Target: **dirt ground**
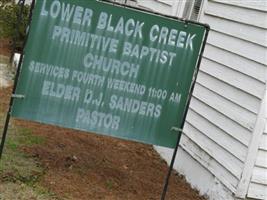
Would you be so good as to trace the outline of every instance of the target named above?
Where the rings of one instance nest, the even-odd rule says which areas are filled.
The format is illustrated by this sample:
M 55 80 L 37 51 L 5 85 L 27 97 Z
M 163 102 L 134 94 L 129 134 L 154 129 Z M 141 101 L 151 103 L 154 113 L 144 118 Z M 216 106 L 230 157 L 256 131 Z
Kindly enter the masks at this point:
M 11 45 L 11 41 L 7 39 L 0 39 L 0 55 L 9 56 L 11 55 L 12 48 Z
M 38 160 L 41 166 L 45 168 L 44 173 L 39 181 L 42 187 L 46 188 L 53 193 L 60 199 L 87 200 L 159 200 L 163 185 L 164 179 L 168 169 L 166 164 L 153 149 L 152 146 L 139 143 L 126 141 L 98 135 L 36 123 L 20 120 L 16 120 L 16 125 L 29 128 L 33 130 L 33 134 L 40 135 L 45 138 L 45 143 L 22 148 L 22 150 L 32 157 Z M 168 193 L 166 200 L 205 200 L 205 198 L 199 196 L 198 192 L 192 189 L 180 175 L 173 173 L 171 177 Z M 11 89 L 10 87 L 5 89 L 0 89 L 0 108 L 7 110 Z

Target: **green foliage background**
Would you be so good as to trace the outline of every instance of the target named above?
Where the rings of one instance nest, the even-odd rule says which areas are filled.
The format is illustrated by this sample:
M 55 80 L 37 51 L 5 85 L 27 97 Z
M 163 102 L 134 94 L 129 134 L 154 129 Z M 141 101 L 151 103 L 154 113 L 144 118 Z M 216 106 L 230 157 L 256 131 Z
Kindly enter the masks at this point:
M 0 0 L 0 40 L 3 39 L 8 39 L 12 41 L 11 46 L 15 43 L 14 42 L 15 38 L 17 40 L 16 45 L 16 50 L 21 50 L 22 48 L 23 42 L 26 36 L 26 30 L 28 22 L 30 7 L 29 5 L 25 5 L 23 10 L 22 19 L 19 25 L 18 33 L 18 35 L 16 31 L 18 22 L 18 16 L 20 12 L 20 5 L 16 4 L 14 0 Z

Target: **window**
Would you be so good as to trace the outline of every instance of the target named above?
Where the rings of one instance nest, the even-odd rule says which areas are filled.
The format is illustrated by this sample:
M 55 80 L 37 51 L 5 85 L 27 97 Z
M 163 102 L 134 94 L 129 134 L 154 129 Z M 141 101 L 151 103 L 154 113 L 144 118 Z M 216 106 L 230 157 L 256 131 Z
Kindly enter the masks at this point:
M 183 13 L 183 18 L 189 19 L 194 21 L 198 21 L 201 7 L 202 5 L 202 1 L 204 0 L 187 0 L 185 4 L 184 10 Z

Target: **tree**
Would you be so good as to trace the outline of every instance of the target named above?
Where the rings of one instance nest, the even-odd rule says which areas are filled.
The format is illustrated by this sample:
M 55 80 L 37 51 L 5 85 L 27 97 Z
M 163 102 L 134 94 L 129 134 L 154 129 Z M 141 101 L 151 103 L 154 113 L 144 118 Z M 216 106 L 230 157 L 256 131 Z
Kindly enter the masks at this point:
M 16 45 L 15 49 L 20 51 L 22 49 L 23 41 L 25 40 L 26 34 L 26 30 L 28 22 L 29 13 L 30 9 L 29 5 L 25 5 L 24 9 L 23 10 L 21 21 L 19 24 L 18 29 L 18 34 L 17 32 L 18 16 L 20 12 L 20 5 L 16 4 L 14 0 L 0 0 L 0 40 L 3 39 L 8 39 L 12 41 L 11 45 L 14 45 L 14 41 L 16 38 Z
M 6 5 L 11 3 L 15 3 L 15 0 L 0 0 L 0 7 L 4 7 Z

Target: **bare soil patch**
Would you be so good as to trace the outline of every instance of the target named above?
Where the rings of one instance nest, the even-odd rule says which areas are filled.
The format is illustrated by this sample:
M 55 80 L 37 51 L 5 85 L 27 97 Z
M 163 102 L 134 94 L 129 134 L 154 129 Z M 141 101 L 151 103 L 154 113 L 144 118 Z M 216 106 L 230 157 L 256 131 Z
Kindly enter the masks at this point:
M 11 56 L 12 49 L 11 44 L 11 40 L 9 39 L 0 39 L 0 55 L 3 55 L 9 57 Z
M 159 200 L 163 185 L 164 179 L 168 169 L 167 165 L 152 148 L 152 146 L 139 143 L 126 141 L 109 137 L 51 126 L 20 120 L 16 120 L 16 124 L 20 126 L 30 128 L 35 135 L 40 135 L 45 138 L 45 143 L 38 144 L 28 147 L 23 148 L 23 151 L 33 158 L 38 160 L 45 169 L 45 172 L 41 178 L 40 183 L 42 187 L 46 188 L 53 193 L 60 199 L 89 200 Z M 170 182 L 170 186 L 166 200 L 206 200 L 201 196 L 187 184 L 183 177 L 173 173 Z M 0 110 L 7 109 L 11 88 L 0 89 Z

